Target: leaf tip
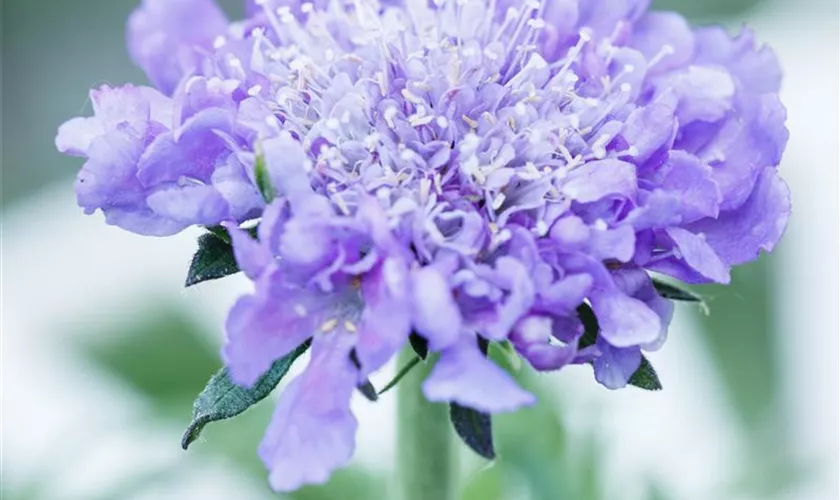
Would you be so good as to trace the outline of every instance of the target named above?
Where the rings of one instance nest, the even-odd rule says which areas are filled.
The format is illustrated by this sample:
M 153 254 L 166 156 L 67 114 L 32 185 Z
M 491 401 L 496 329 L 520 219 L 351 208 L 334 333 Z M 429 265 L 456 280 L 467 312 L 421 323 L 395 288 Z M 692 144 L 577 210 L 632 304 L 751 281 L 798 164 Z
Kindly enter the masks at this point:
M 181 445 L 182 449 L 186 451 L 189 447 L 199 436 L 204 426 L 204 422 L 199 419 L 194 421 L 189 425 L 181 439 Z

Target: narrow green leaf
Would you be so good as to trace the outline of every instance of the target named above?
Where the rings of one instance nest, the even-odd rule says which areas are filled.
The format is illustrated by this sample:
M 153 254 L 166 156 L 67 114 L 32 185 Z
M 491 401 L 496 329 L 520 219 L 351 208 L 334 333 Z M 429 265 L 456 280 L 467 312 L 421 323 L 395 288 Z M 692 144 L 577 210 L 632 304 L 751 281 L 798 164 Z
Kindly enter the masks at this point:
M 691 291 L 664 281 L 654 278 L 653 281 L 654 286 L 661 297 L 672 300 L 702 303 L 704 302 L 703 297 Z
M 496 456 L 493 440 L 491 415 L 479 411 L 453 403 L 450 406 L 450 418 L 456 432 L 467 445 L 479 455 L 489 460 L 494 460 Z
M 259 191 L 266 203 L 271 203 L 275 197 L 276 193 L 269 176 L 265 159 L 264 154 L 257 154 L 255 161 L 255 178 Z
M 235 258 L 232 246 L 214 233 L 207 233 L 198 238 L 198 249 L 193 257 L 185 283 L 186 288 L 206 281 L 218 279 L 240 272 Z
M 422 361 L 419 357 L 415 357 L 408 363 L 395 375 L 393 379 L 380 390 L 378 394 L 381 395 L 385 393 L 397 385 L 402 378 L 406 375 L 418 364 Z
M 642 361 L 639 367 L 629 380 L 629 384 L 642 389 L 652 391 L 658 391 L 662 389 L 662 386 L 655 370 L 648 360 L 643 355 Z
M 193 418 L 182 439 L 182 447 L 186 450 L 208 423 L 231 418 L 240 414 L 269 395 L 288 371 L 295 360 L 307 350 L 310 342 L 306 342 L 286 356 L 274 362 L 271 368 L 249 389 L 239 386 L 232 381 L 226 368 L 222 369 L 212 377 L 205 388 L 195 401 L 194 406 Z
M 426 339 L 416 333 L 412 333 L 409 337 L 409 342 L 412 348 L 419 358 L 423 360 L 427 358 L 429 350 L 428 343 Z

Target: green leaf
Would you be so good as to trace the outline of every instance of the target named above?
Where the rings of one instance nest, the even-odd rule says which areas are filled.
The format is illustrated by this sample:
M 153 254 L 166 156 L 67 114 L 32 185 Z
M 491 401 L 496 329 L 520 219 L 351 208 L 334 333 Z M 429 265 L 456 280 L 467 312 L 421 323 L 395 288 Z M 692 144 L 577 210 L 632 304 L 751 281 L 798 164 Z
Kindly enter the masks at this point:
M 416 333 L 412 333 L 409 337 L 409 342 L 412 348 L 419 358 L 423 360 L 427 358 L 429 350 L 428 343 L 426 339 Z
M 664 298 L 677 301 L 704 303 L 703 297 L 691 291 L 653 277 L 653 283 L 658 294 Z
M 207 233 L 198 238 L 198 249 L 193 257 L 185 283 L 186 288 L 205 281 L 218 279 L 235 274 L 240 271 L 235 258 L 232 246 L 214 233 Z
M 258 189 L 266 203 L 271 203 L 276 195 L 275 190 L 271 183 L 270 177 L 268 173 L 266 162 L 263 154 L 257 154 L 255 161 L 255 178 Z
M 389 383 L 388 383 L 379 391 L 378 395 L 382 395 L 397 385 L 401 379 L 407 375 L 414 367 L 422 361 L 420 357 L 415 357 L 408 363 L 404 366 L 400 370 Z
M 662 389 L 662 386 L 655 370 L 648 360 L 643 356 L 639 367 L 629 380 L 629 384 L 642 389 L 652 391 L 658 391 Z
M 310 342 L 306 342 L 284 357 L 274 362 L 271 368 L 249 389 L 239 386 L 232 381 L 226 368 L 222 369 L 212 377 L 203 391 L 195 401 L 194 406 L 193 419 L 182 439 L 182 447 L 186 450 L 208 423 L 231 418 L 240 414 L 269 395 L 288 371 L 295 360 L 307 350 Z
M 489 460 L 494 460 L 496 456 L 493 440 L 491 415 L 479 411 L 453 403 L 450 406 L 450 418 L 456 432 L 467 445 L 479 455 Z

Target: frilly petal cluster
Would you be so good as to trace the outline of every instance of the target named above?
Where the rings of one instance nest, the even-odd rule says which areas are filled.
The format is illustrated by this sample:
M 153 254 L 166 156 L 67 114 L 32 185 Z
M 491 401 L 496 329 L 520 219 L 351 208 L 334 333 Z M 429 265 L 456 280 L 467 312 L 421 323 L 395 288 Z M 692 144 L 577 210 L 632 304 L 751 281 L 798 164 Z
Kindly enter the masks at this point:
M 60 151 L 87 158 L 75 184 L 79 203 L 88 213 L 101 210 L 109 223 L 143 235 L 171 235 L 192 225 L 227 227 L 240 267 L 255 284 L 255 292 L 240 299 L 229 313 L 224 359 L 236 381 L 248 387 L 277 360 L 307 341 L 313 342 L 309 366 L 283 393 L 259 453 L 271 472 L 271 485 L 281 491 L 324 481 L 352 456 L 357 423 L 348 406 L 355 387 L 393 358 L 414 332 L 440 357 L 422 389 L 429 400 L 454 402 L 487 413 L 512 411 L 535 400 L 482 353 L 479 341 L 508 341 L 536 370 L 551 371 L 573 364 L 592 364 L 597 381 L 611 389 L 624 387 L 641 363 L 643 350 L 657 350 L 664 342 L 674 307 L 654 289 L 651 271 L 688 283 L 729 283 L 731 267 L 754 260 L 780 240 L 790 212 L 789 192 L 776 171 L 788 137 L 785 110 L 778 98 L 781 73 L 775 56 L 746 29 L 733 38 L 719 27 L 693 28 L 677 13 L 649 12 L 647 0 L 372 0 L 251 0 L 245 21 L 231 23 L 211 0 L 145 0 L 128 22 L 130 54 L 156 87 L 103 87 L 91 93 L 95 116 L 70 120 L 60 128 L 56 142 Z M 583 345 L 584 328 L 577 311 L 582 303 L 592 308 L 601 328 L 596 342 Z M 259 220 L 256 238 L 239 227 Z

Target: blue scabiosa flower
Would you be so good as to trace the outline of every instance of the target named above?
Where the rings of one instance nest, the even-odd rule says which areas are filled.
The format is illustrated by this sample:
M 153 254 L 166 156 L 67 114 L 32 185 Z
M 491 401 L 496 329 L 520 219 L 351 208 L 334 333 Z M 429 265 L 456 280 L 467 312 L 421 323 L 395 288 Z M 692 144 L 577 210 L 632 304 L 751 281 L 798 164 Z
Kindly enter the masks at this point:
M 192 225 L 227 227 L 239 266 L 255 284 L 255 292 L 240 299 L 229 313 L 224 358 L 234 382 L 249 388 L 279 359 L 309 340 L 313 350 L 307 369 L 284 390 L 259 452 L 276 490 L 323 482 L 352 456 L 357 423 L 348 406 L 354 389 L 387 363 L 415 332 L 439 358 L 422 388 L 428 400 L 453 402 L 486 413 L 512 411 L 535 400 L 482 353 L 482 342 L 507 342 L 537 370 L 552 371 L 572 364 L 592 364 L 597 381 L 611 389 L 624 387 L 643 362 L 642 351 L 658 349 L 664 342 L 674 307 L 656 291 L 649 271 L 690 283 L 729 283 L 730 269 L 772 249 L 782 235 L 790 212 L 789 192 L 776 170 L 786 143 L 785 111 L 778 98 L 780 70 L 773 54 L 746 31 L 733 38 L 720 28 L 692 29 L 678 14 L 649 12 L 647 0 L 316 0 L 251 0 L 246 21 L 229 24 L 212 0 L 145 0 L 128 23 L 131 54 L 157 88 L 102 88 L 92 93 L 95 117 L 73 119 L 61 127 L 56 142 L 60 151 L 88 158 L 76 182 L 79 204 L 88 212 L 102 210 L 108 223 L 142 234 L 167 236 Z M 582 305 L 595 314 L 597 337 L 581 312 Z M 260 219 L 256 239 L 239 226 Z

